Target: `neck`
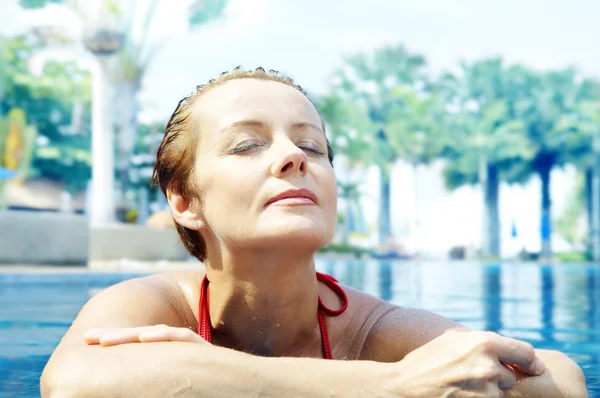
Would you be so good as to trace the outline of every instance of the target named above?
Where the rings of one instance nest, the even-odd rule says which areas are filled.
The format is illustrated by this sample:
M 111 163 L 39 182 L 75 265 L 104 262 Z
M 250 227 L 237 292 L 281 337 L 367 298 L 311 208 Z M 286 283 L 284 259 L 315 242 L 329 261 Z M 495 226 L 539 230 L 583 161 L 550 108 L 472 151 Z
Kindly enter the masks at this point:
M 218 259 L 208 258 L 206 262 L 208 277 L 210 281 L 210 314 L 213 331 L 213 340 L 215 344 L 266 356 L 301 355 L 310 350 L 313 356 L 320 347 L 320 342 L 317 315 L 318 305 L 318 284 L 315 276 L 314 253 L 293 254 L 289 249 L 276 254 L 272 249 L 264 252 L 220 253 Z M 314 344 L 306 343 L 314 340 Z

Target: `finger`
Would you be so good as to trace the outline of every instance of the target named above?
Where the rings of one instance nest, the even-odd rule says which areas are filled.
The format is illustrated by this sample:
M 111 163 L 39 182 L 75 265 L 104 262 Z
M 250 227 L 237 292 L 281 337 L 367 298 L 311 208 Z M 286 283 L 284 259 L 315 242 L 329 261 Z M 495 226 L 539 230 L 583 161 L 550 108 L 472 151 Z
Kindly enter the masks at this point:
M 99 340 L 101 335 L 102 335 L 103 331 L 102 329 L 101 329 L 96 328 L 88 330 L 84 335 L 84 339 L 85 341 L 88 345 L 92 345 L 99 344 Z
M 505 396 L 504 391 L 498 387 L 496 383 L 492 382 L 491 382 L 486 385 L 485 397 L 488 398 L 504 398 Z
M 515 372 L 511 367 L 503 365 L 504 364 L 499 363 L 499 372 L 497 380 L 497 386 L 502 390 L 506 390 L 512 388 L 517 382 L 517 378 Z
M 206 341 L 203 339 L 190 329 L 184 328 L 167 328 L 169 329 L 147 331 L 139 335 L 139 342 L 156 342 L 171 341 L 201 343 Z
M 135 342 L 139 342 L 138 338 L 139 334 L 157 327 L 155 326 L 145 326 L 147 327 L 125 328 L 95 329 L 90 329 L 84 336 L 86 343 L 90 345 L 98 344 L 106 346 L 129 343 Z
M 543 373 L 544 369 L 543 363 L 536 358 L 535 351 L 531 344 L 525 342 L 491 333 L 490 336 L 493 342 L 499 360 L 504 363 L 516 366 L 525 373 L 532 375 L 539 375 Z
M 531 368 L 524 368 L 519 365 L 513 365 L 514 368 L 519 371 L 526 374 L 531 375 L 538 376 L 544 373 L 545 369 L 545 366 L 541 359 L 537 358 L 536 359 L 533 368 L 537 370 L 537 373 L 536 371 L 532 371 Z

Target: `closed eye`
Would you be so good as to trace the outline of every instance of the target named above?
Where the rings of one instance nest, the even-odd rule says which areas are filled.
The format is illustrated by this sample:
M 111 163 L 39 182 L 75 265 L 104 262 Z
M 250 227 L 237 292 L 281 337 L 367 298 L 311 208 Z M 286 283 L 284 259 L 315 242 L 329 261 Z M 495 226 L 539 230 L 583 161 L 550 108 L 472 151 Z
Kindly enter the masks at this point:
M 324 155 L 324 151 L 323 153 L 321 150 L 311 147 L 303 146 L 299 146 L 297 147 L 305 151 L 311 152 L 318 155 Z
M 234 154 L 242 153 L 249 150 L 254 149 L 260 146 L 262 146 L 261 145 L 257 143 L 255 143 L 251 144 L 243 145 L 232 150 L 231 153 Z

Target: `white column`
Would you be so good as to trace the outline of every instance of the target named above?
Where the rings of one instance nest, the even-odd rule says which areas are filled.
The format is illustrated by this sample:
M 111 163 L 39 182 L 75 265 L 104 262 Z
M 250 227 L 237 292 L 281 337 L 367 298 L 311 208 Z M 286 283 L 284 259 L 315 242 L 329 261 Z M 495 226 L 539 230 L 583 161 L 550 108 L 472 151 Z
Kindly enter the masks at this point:
M 110 108 L 110 88 L 107 73 L 107 57 L 101 56 L 94 56 L 96 61 L 94 66 L 93 81 L 92 116 L 92 173 L 91 196 L 91 207 L 90 220 L 91 226 L 100 226 L 115 222 L 114 187 L 114 142 Z

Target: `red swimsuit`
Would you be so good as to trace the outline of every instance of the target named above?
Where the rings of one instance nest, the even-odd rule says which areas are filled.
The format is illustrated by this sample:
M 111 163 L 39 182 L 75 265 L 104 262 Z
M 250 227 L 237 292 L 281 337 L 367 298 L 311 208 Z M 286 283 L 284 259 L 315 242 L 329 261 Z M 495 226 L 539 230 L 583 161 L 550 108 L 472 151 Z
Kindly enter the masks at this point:
M 324 314 L 335 316 L 339 315 L 345 311 L 348 305 L 348 299 L 343 289 L 337 284 L 337 280 L 330 276 L 317 272 L 316 275 L 318 280 L 326 284 L 329 288 L 335 292 L 342 301 L 342 307 L 337 310 L 333 310 L 325 306 L 320 297 L 318 298 L 319 302 L 318 307 L 318 320 L 320 329 L 323 348 L 325 359 L 332 359 L 332 353 L 326 324 Z M 198 334 L 208 342 L 212 344 L 210 315 L 209 306 L 209 281 L 205 275 L 201 285 L 199 308 L 199 317 Z

